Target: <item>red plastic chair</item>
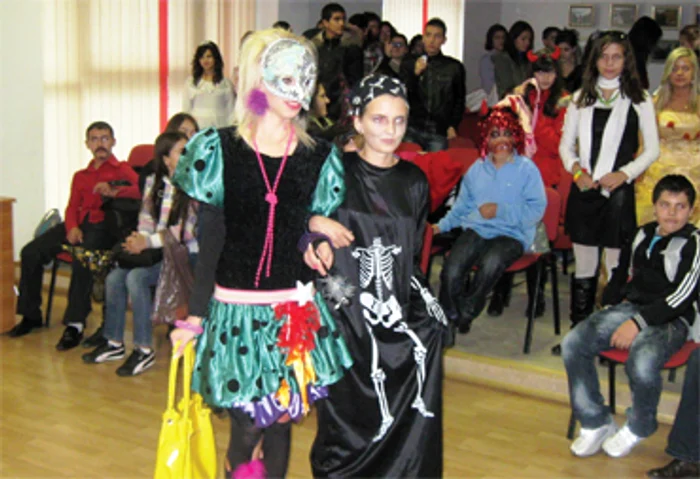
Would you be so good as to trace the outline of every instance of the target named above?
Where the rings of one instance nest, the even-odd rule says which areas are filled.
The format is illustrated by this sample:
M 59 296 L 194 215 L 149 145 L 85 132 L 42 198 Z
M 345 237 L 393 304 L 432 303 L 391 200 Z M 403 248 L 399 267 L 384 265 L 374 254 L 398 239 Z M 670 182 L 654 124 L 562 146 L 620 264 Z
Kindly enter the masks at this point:
M 431 251 L 433 236 L 433 231 L 432 226 L 428 223 L 426 223 L 424 234 L 422 247 L 421 251 L 420 266 L 421 271 L 426 275 L 428 282 L 430 277 L 427 277 L 431 258 Z
M 573 181 L 573 177 L 562 165 L 561 169 L 560 180 L 556 186 L 561 198 L 561 208 L 560 221 L 558 229 L 558 234 L 553 244 L 553 250 L 562 251 L 563 258 L 562 267 L 562 273 L 567 274 L 568 253 L 572 250 L 573 246 L 570 237 L 566 234 L 565 229 L 566 208 Z
M 602 352 L 598 355 L 601 361 L 607 363 L 608 369 L 608 379 L 609 385 L 608 400 L 612 414 L 616 414 L 615 387 L 615 370 L 618 364 L 625 364 L 629 356 L 629 350 L 623 350 L 615 348 Z M 676 369 L 686 365 L 690 355 L 695 349 L 700 348 L 700 344 L 693 341 L 688 341 L 664 364 L 663 369 L 669 369 L 669 381 L 673 382 L 675 379 L 675 373 Z M 576 420 L 572 411 L 570 415 L 569 423 L 567 431 L 567 438 L 572 440 L 576 424 Z
M 543 273 L 542 269 L 549 265 L 551 273 L 551 284 L 553 304 L 554 330 L 556 335 L 560 335 L 560 316 L 557 271 L 555 256 L 551 253 L 526 253 L 517 260 L 505 272 L 512 273 L 521 272 L 537 264 L 538 270 L 533 298 L 537 298 L 540 286 L 539 276 Z M 557 238 L 561 203 L 559 193 L 551 188 L 546 188 L 547 204 L 544 215 L 542 220 L 544 224 L 550 244 Z M 527 322 L 523 351 L 524 354 L 529 354 L 533 334 L 535 307 L 531 307 Z
M 134 146 L 130 152 L 128 157 L 127 162 L 133 169 L 138 169 L 143 167 L 154 158 L 154 144 L 142 144 Z
M 549 265 L 551 274 L 551 284 L 553 304 L 554 330 L 556 335 L 560 335 L 560 315 L 557 270 L 555 256 L 551 253 L 526 253 L 506 269 L 506 273 L 513 273 L 522 272 L 537 264 L 538 269 L 536 288 L 533 297 L 533 301 L 539 292 L 542 269 Z M 545 228 L 550 244 L 556 237 L 561 204 L 558 192 L 551 188 L 546 188 L 547 204 L 542 221 L 544 222 Z M 534 326 L 534 316 L 536 308 L 532 307 L 528 316 L 523 349 L 523 354 L 529 354 L 531 345 Z M 442 252 L 445 256 L 449 254 L 449 250 Z

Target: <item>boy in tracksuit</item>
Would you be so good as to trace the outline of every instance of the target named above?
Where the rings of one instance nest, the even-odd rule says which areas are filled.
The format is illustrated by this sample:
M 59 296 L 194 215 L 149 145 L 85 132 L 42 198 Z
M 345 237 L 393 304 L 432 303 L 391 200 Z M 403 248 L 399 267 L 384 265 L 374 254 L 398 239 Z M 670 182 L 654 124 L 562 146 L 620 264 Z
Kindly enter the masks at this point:
M 582 457 L 593 455 L 603 448 L 610 457 L 625 457 L 642 439 L 651 435 L 657 429 L 656 414 L 662 387 L 661 370 L 664 364 L 685 342 L 695 317 L 694 304 L 697 298 L 697 284 L 700 271 L 700 235 L 694 226 L 688 223 L 696 196 L 694 187 L 683 175 L 667 175 L 658 182 L 653 192 L 654 209 L 657 220 L 640 227 L 632 244 L 623 249 L 619 263 L 603 295 L 604 309 L 594 313 L 567 334 L 562 344 L 562 354 L 568 377 L 570 398 L 573 412 L 581 424 L 581 434 L 571 445 L 572 454 Z M 599 353 L 612 347 L 630 350 L 626 368 L 632 395 L 632 405 L 627 414 L 627 422 L 619 431 L 601 394 L 594 362 Z

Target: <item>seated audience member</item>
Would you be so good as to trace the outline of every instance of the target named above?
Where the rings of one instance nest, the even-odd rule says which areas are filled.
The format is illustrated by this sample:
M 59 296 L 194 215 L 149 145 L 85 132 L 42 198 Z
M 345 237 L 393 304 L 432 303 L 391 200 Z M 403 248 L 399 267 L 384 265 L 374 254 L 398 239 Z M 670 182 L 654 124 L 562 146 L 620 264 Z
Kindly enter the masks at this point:
M 466 88 L 466 75 L 464 67 L 461 62 L 442 53 L 441 48 L 446 41 L 446 24 L 438 18 L 432 18 L 425 26 L 423 41 L 426 55 L 417 58 L 410 56 L 403 60 L 401 66 L 401 77 L 408 89 L 410 106 L 409 126 L 405 139 L 419 144 L 427 151 L 436 151 L 448 148 L 448 140 L 457 137 L 457 129 L 463 117 L 465 108 Z
M 504 51 L 493 54 L 494 72 L 499 98 L 503 98 L 507 94 L 511 92 L 515 87 L 523 83 L 529 76 L 529 65 L 527 59 L 526 54 L 532 47 L 534 35 L 532 27 L 526 21 L 516 21 L 511 27 L 509 31 Z
M 679 38 L 680 46 L 692 49 L 695 52 L 696 56 L 700 57 L 700 25 L 685 25 L 679 33 Z
M 327 97 L 331 100 L 328 109 L 328 115 L 334 122 L 343 117 L 343 98 L 350 90 L 363 76 L 363 56 L 361 46 L 361 40 L 355 35 L 345 31 L 345 9 L 337 3 L 331 3 L 324 6 L 322 10 L 323 29 L 315 36 L 311 40 L 318 52 L 318 76 L 317 80 L 325 85 Z
M 27 244 L 21 251 L 21 274 L 16 312 L 24 317 L 10 332 L 11 337 L 23 336 L 42 324 L 41 304 L 42 300 L 41 292 L 44 268 L 62 249 L 63 244 L 79 245 L 87 249 L 110 249 L 118 240 L 104 222 L 105 214 L 101 207 L 105 198 L 140 198 L 138 187 L 138 176 L 127 163 L 118 161 L 111 152 L 116 142 L 112 127 L 104 121 L 91 124 L 86 131 L 86 146 L 94 156 L 87 167 L 74 173 L 70 197 L 65 213 L 65 221 L 47 231 Z M 79 344 L 82 339 L 87 317 L 91 310 L 91 294 L 93 279 L 91 272 L 79 261 L 73 261 L 67 304 L 63 321 L 66 328 L 56 347 L 60 351 L 71 349 Z M 111 186 L 115 183 L 127 182 L 130 186 Z
M 558 28 L 553 26 L 549 26 L 544 29 L 542 35 L 542 39 L 543 47 L 552 50 L 554 50 L 556 46 L 556 39 L 561 30 Z
M 152 366 L 155 360 L 155 353 L 152 347 L 152 297 L 151 288 L 158 283 L 162 260 L 150 266 L 127 268 L 119 263 L 107 276 L 105 284 L 105 306 L 104 341 L 92 351 L 83 355 L 84 362 L 91 364 L 121 359 L 125 356 L 124 334 L 127 306 L 130 298 L 133 312 L 134 351 L 116 372 L 120 376 L 131 376 L 139 374 Z M 195 237 L 196 203 L 177 191 L 170 180 L 187 140 L 186 136 L 179 132 L 164 132 L 155 141 L 155 172 L 148 177 L 145 187 L 142 206 L 139 216 L 138 231 L 132 233 L 122 246 L 127 253 L 137 255 L 148 249 L 162 248 L 164 243 L 163 235 L 169 228 L 174 237 L 187 245 L 190 254 L 198 254 L 198 245 Z
M 493 59 L 493 55 L 504 50 L 506 40 L 508 33 L 505 27 L 499 24 L 494 24 L 488 30 L 486 35 L 485 48 L 486 52 L 482 56 L 480 61 L 479 72 L 481 83 L 481 88 L 488 94 L 490 94 L 495 85 L 495 76 Z
M 168 122 L 164 131 L 165 132 L 180 132 L 184 134 L 188 140 L 196 133 L 200 130 L 197 122 L 193 116 L 187 113 L 181 112 L 172 116 Z M 154 158 L 141 168 L 137 170 L 139 174 L 139 190 L 143 193 L 146 180 L 150 175 L 154 173 L 157 160 L 158 159 Z
M 657 183 L 653 196 L 657 221 L 646 224 L 639 229 L 633 243 L 626 246 L 603 294 L 605 308 L 592 314 L 568 333 L 562 343 L 562 354 L 568 377 L 570 398 L 573 412 L 581 425 L 580 435 L 570 446 L 572 453 L 580 457 L 592 456 L 602 448 L 611 457 L 624 457 L 641 441 L 657 430 L 656 414 L 662 388 L 661 370 L 664 364 L 687 340 L 689 328 L 695 320 L 694 304 L 697 299 L 698 262 L 700 258 L 700 236 L 694 226 L 688 223 L 696 196 L 695 188 L 683 175 L 668 175 Z M 595 361 L 599 353 L 611 348 L 630 350 L 625 369 L 629 377 L 632 400 L 625 425 L 618 429 L 599 389 Z
M 386 75 L 395 78 L 400 79 L 400 70 L 401 62 L 408 52 L 407 38 L 403 34 L 397 33 L 392 36 L 390 43 L 389 41 L 388 54 L 383 59 L 375 71 L 376 73 Z
M 572 94 L 581 87 L 582 80 L 583 68 L 579 60 L 579 36 L 577 30 L 565 29 L 557 34 L 556 45 L 560 49 L 559 66 L 566 91 Z
M 486 297 L 506 269 L 533 244 L 537 223 L 542 219 L 546 205 L 546 197 L 540 173 L 534 163 L 522 154 L 524 146 L 524 132 L 515 113 L 509 108 L 496 108 L 479 123 L 483 156 L 472 165 L 463 178 L 458 196 L 452 209 L 434 227 L 435 233 L 446 232 L 459 227 L 462 231 L 445 261 L 441 275 L 440 301 L 452 323 L 457 325 L 460 333 L 468 333 L 474 319 L 479 316 L 485 305 Z M 477 269 L 465 294 L 465 281 L 475 265 Z
M 327 106 L 329 102 L 324 85 L 321 83 L 317 83 L 315 92 L 309 113 L 309 119 L 307 123 L 307 132 L 312 136 L 322 138 L 329 141 L 333 141 L 337 136 L 347 131 L 348 127 L 342 123 L 335 123 L 327 117 Z
M 696 349 L 691 354 L 688 360 L 680 402 L 673 425 L 668 437 L 667 454 L 674 458 L 670 463 L 661 468 L 651 470 L 646 473 L 648 478 L 695 478 L 700 477 L 700 427 L 700 412 L 699 408 L 700 402 L 700 349 Z
M 409 43 L 409 54 L 415 57 L 421 56 L 425 53 L 423 41 L 423 37 L 421 34 L 417 34 L 412 37 Z

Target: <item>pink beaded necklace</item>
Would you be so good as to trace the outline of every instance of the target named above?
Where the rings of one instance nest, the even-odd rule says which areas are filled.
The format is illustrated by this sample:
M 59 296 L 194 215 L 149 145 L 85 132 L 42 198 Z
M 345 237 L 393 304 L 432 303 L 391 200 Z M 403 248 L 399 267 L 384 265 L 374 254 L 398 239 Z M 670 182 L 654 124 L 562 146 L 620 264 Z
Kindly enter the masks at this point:
M 274 223 L 276 207 L 278 202 L 277 193 L 278 186 L 288 158 L 288 153 L 294 137 L 294 130 L 290 126 L 288 139 L 283 158 L 276 176 L 273 187 L 271 187 L 257 143 L 253 134 L 252 140 L 259 166 L 266 188 L 267 192 L 265 196 L 265 201 L 269 203 L 269 209 L 266 233 L 262 252 L 256 274 L 254 286 L 258 289 L 263 266 L 266 261 L 266 277 L 270 276 L 271 265 L 273 256 L 274 238 Z

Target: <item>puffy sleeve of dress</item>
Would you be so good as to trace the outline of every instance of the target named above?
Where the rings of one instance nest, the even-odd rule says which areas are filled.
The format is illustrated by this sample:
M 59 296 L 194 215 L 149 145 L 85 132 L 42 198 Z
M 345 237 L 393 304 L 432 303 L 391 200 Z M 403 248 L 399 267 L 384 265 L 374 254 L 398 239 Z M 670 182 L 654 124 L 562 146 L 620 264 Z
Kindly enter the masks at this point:
M 310 212 L 312 214 L 327 216 L 331 215 L 344 201 L 346 191 L 344 177 L 344 169 L 340 153 L 338 147 L 333 145 L 321 169 L 318 182 L 315 190 L 313 196 Z
M 223 209 L 224 197 L 223 170 L 223 161 L 221 141 L 219 134 L 215 128 L 211 127 L 197 133 L 187 144 L 179 161 L 173 176 L 173 183 L 193 199 Z

